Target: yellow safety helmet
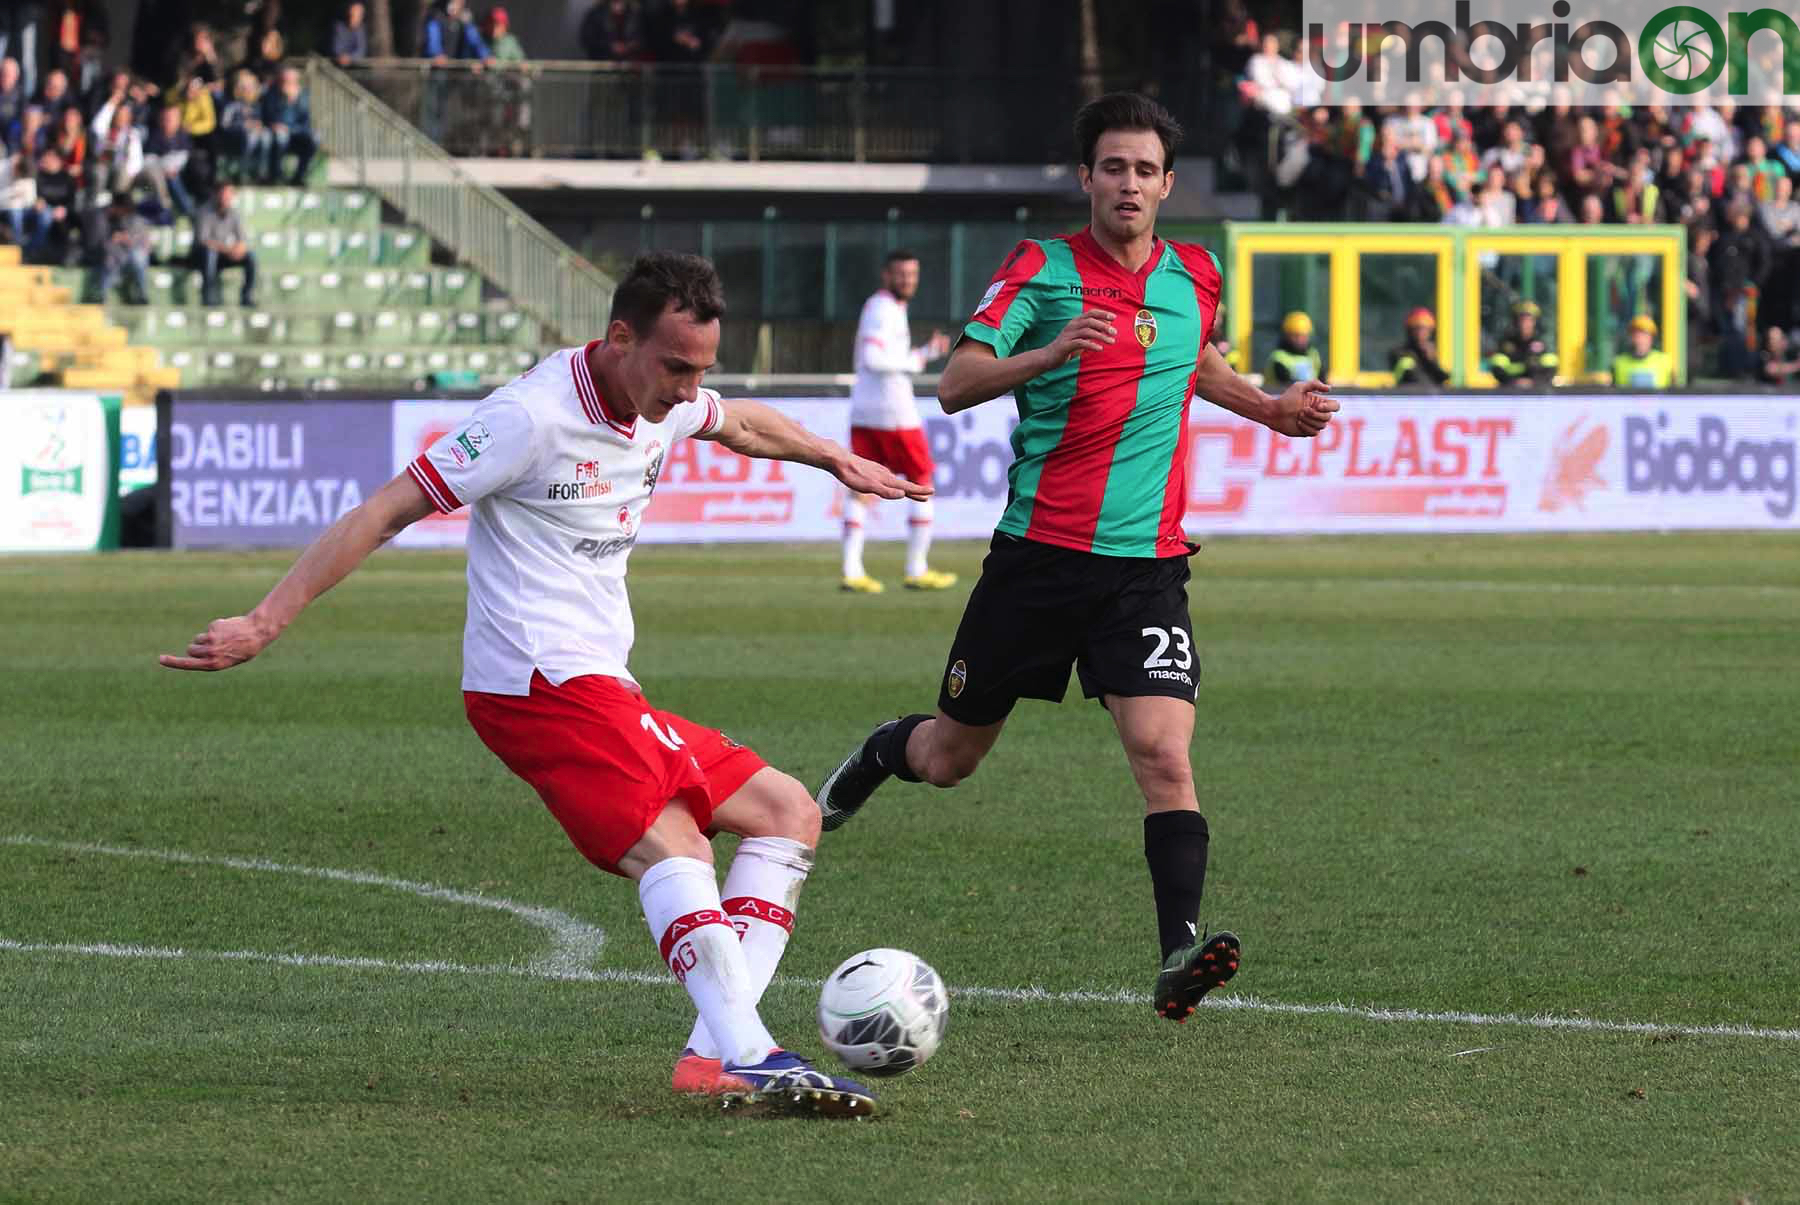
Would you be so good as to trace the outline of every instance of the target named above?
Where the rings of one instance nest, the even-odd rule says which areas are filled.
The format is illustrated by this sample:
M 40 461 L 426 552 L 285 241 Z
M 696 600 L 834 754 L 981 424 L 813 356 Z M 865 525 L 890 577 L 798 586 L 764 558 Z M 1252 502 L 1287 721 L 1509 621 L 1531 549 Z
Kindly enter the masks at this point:
M 1634 332 L 1642 330 L 1654 337 L 1658 332 L 1657 323 L 1648 315 L 1640 314 L 1632 318 L 1628 326 L 1629 331 Z
M 1313 332 L 1313 322 L 1307 314 L 1301 311 L 1294 311 L 1287 314 L 1282 321 L 1281 328 L 1282 334 L 1290 336 L 1305 335 L 1310 336 Z
M 1541 307 L 1533 301 L 1526 300 L 1515 303 L 1513 311 L 1515 317 L 1524 316 L 1530 316 L 1534 318 L 1541 318 L 1542 314 Z

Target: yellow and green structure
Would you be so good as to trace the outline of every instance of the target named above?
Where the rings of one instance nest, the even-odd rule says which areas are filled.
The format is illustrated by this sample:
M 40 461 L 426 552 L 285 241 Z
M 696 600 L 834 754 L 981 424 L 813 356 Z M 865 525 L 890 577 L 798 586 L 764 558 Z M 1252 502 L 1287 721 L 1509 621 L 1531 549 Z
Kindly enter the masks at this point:
M 1675 225 L 1586 226 L 1524 225 L 1501 229 L 1394 224 L 1227 223 L 1203 233 L 1168 224 L 1166 237 L 1200 237 L 1216 248 L 1223 241 L 1226 322 L 1239 370 L 1258 368 L 1278 343 L 1282 316 L 1298 310 L 1312 315 L 1317 328 L 1312 345 L 1323 358 L 1326 377 L 1336 383 L 1378 388 L 1394 384 L 1388 352 L 1404 335 L 1406 315 L 1423 305 L 1437 318 L 1440 354 L 1453 386 L 1494 387 L 1487 360 L 1512 323 L 1515 306 L 1527 301 L 1541 308 L 1543 333 L 1556 355 L 1561 381 L 1574 384 L 1610 383 L 1615 355 L 1626 349 L 1632 319 L 1649 317 L 1664 334 L 1671 384 L 1686 383 L 1685 230 Z

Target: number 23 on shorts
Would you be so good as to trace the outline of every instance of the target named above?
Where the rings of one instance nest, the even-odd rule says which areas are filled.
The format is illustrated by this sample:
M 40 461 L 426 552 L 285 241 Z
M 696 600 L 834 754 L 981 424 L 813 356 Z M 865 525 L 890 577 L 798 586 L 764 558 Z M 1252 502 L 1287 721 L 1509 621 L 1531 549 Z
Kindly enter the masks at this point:
M 1183 670 L 1191 669 L 1193 662 L 1191 640 L 1187 631 L 1179 627 L 1146 627 L 1141 631 L 1142 636 L 1152 641 L 1154 646 L 1143 663 L 1144 669 L 1166 669 L 1171 667 Z M 1172 645 L 1175 651 L 1173 656 L 1168 655 Z

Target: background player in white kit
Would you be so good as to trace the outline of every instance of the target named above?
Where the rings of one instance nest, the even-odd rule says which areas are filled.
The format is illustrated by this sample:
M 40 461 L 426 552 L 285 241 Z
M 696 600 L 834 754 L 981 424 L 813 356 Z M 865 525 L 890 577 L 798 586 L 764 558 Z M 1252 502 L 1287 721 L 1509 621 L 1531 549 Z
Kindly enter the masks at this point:
M 909 482 L 752 401 L 723 401 L 699 382 L 715 362 L 724 297 L 713 265 L 696 256 L 656 252 L 638 259 L 614 295 L 606 339 L 557 352 L 488 397 L 469 418 L 316 540 L 253 612 L 211 623 L 182 656 L 162 656 L 164 667 L 224 670 L 257 656 L 309 604 L 399 531 L 428 515 L 471 505 L 463 685 L 467 717 L 486 745 L 538 792 L 581 853 L 602 868 L 635 880 L 653 939 L 700 1014 L 672 1080 L 677 1091 L 737 1094 L 837 1116 L 867 1116 L 875 1102 L 859 1083 L 823 1074 L 775 1044 L 756 1008 L 787 944 L 797 898 L 811 865 L 821 820 L 807 789 L 722 734 L 651 706 L 625 666 L 635 629 L 623 581 L 628 557 L 667 453 L 681 437 L 715 440 L 746 456 L 796 461 L 826 470 L 853 490 L 891 499 L 929 497 L 930 485 Z M 707 833 L 721 830 L 744 836 L 720 892 Z
M 920 266 L 916 253 L 899 249 L 886 256 L 881 287 L 865 301 L 857 329 L 852 393 L 850 451 L 882 465 L 911 481 L 930 483 L 935 469 L 915 402 L 912 377 L 949 350 L 948 336 L 935 330 L 923 346 L 913 347 L 906 306 L 918 290 Z M 863 593 L 881 593 L 885 587 L 867 573 L 863 557 L 869 498 L 853 491 L 846 497 L 843 534 L 842 590 Z M 929 569 L 927 558 L 931 539 L 932 503 L 927 499 L 914 501 L 910 508 L 904 584 L 912 589 L 945 589 L 956 584 L 956 575 Z

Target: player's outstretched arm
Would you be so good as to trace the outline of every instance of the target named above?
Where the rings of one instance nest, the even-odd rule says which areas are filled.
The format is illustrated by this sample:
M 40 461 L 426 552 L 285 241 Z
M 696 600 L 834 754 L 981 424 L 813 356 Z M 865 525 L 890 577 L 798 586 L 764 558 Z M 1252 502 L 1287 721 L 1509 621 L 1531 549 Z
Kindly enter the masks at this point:
M 435 507 L 409 475 L 403 472 L 321 534 L 301 555 L 289 571 L 253 611 L 246 615 L 217 619 L 191 641 L 184 656 L 161 654 L 159 664 L 172 669 L 214 671 L 228 669 L 253 658 L 271 643 L 309 603 L 343 579 L 380 546 L 410 524 L 434 512 Z
M 939 380 L 938 397 L 944 411 L 952 414 L 1004 395 L 1020 385 L 1058 367 L 1085 351 L 1097 351 L 1114 341 L 1116 334 L 1111 311 L 1089 309 L 1070 321 L 1049 345 L 998 358 L 993 348 L 975 338 L 964 338 L 952 354 Z
M 836 443 L 816 435 L 782 413 L 759 402 L 739 399 L 721 402 L 725 417 L 719 431 L 698 437 L 712 439 L 742 455 L 754 458 L 781 460 L 804 464 L 827 471 L 853 491 L 889 499 L 909 498 L 922 501 L 934 493 L 931 483 L 914 483 L 873 462 L 857 456 Z
M 1318 435 L 1330 422 L 1340 407 L 1336 400 L 1328 396 L 1329 384 L 1315 380 L 1295 382 L 1279 395 L 1268 395 L 1239 376 L 1212 345 L 1208 344 L 1202 355 L 1194 392 L 1207 401 L 1289 437 L 1308 438 Z

